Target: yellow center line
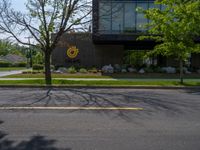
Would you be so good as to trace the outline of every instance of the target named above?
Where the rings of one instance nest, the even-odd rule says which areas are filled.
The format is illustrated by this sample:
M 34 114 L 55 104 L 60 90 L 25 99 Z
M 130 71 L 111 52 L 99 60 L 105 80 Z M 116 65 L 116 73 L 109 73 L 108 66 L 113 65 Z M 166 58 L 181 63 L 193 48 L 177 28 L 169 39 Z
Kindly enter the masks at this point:
M 143 108 L 137 107 L 33 107 L 35 106 L 31 107 L 11 107 L 7 106 L 9 107 L 0 107 L 0 110 L 34 110 L 32 109 L 37 110 L 125 110 L 129 111 L 138 110 L 144 110 Z

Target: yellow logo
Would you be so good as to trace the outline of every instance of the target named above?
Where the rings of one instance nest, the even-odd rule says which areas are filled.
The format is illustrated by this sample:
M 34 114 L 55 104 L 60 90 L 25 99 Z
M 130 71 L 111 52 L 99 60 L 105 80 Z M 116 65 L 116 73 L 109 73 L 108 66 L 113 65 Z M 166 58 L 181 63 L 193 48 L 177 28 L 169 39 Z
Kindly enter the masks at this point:
M 67 51 L 67 56 L 72 59 L 76 58 L 79 52 L 79 50 L 75 47 L 77 46 L 74 46 L 70 47 Z

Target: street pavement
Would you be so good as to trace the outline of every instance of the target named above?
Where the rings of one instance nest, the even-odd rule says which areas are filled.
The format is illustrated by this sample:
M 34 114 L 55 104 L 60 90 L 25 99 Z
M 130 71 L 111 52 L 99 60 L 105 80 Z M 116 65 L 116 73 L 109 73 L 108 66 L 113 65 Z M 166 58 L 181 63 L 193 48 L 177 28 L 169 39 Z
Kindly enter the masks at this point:
M 104 89 L 78 88 L 74 89 L 70 88 L 57 89 L 25 88 L 0 88 L 0 150 L 200 150 L 200 90 L 191 90 L 187 89 L 183 90 L 177 90 L 141 89 Z M 143 108 L 143 110 L 123 110 L 119 109 L 115 110 L 52 110 L 46 109 L 47 107 L 64 107 L 68 108 L 72 107 L 105 108 L 111 107 L 120 108 Z M 9 110 L 3 109 L 10 107 L 28 107 L 29 109 L 13 109 Z M 39 109 L 31 109 L 32 108 L 43 107 L 43 110 Z

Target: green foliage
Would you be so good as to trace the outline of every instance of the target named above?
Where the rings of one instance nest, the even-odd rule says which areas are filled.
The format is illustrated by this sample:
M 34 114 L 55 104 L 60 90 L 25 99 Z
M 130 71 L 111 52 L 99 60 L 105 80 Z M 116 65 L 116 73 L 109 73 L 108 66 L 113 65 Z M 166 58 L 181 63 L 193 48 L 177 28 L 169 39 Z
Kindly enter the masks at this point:
M 155 4 L 166 6 L 164 10 L 160 10 L 159 8 L 153 8 L 148 10 L 144 10 L 145 17 L 151 21 L 145 26 L 148 30 L 149 36 L 142 36 L 137 39 L 141 40 L 148 39 L 152 39 L 159 43 L 155 46 L 154 50 L 149 53 L 149 55 L 155 55 L 160 54 L 166 56 L 172 56 L 176 58 L 180 63 L 180 74 L 181 84 L 183 81 L 183 62 L 187 60 L 190 54 L 194 52 L 200 52 L 196 43 L 195 42 L 195 38 L 200 36 L 200 30 L 199 26 L 200 22 L 200 1 L 192 0 L 188 1 L 178 0 L 155 0 Z
M 82 68 L 78 71 L 81 73 L 87 73 L 88 71 L 84 68 Z
M 167 56 L 174 56 L 179 60 L 183 60 L 183 61 L 187 59 L 190 53 L 196 51 L 196 46 L 197 46 L 194 41 L 194 39 L 198 36 L 200 36 L 199 26 L 200 22 L 200 12 L 199 10 L 200 6 L 200 2 L 198 1 L 187 1 L 161 0 L 157 0 L 155 4 L 160 4 L 165 6 L 165 10 L 161 10 L 158 8 L 154 8 L 144 11 L 146 17 L 151 20 L 149 24 L 145 25 L 149 29 L 148 31 L 150 35 L 151 36 L 142 36 L 139 38 L 140 40 L 147 39 L 153 39 L 157 41 L 157 42 L 161 42 L 163 43 L 157 45 L 154 50 L 155 51 L 150 52 L 150 54 L 161 54 Z
M 43 55 L 41 51 L 39 51 L 35 52 L 35 54 L 33 56 L 33 63 L 36 64 L 44 64 L 44 59 Z
M 26 62 L 18 62 L 20 63 L 15 63 L 11 65 L 14 67 L 26 67 L 27 66 Z
M 26 55 L 26 48 L 17 44 L 14 44 L 8 41 L 4 40 L 0 40 L 0 56 L 4 56 L 10 54 L 14 54 L 24 56 Z
M 98 72 L 97 68 L 94 67 L 90 69 L 89 68 L 88 72 L 93 73 L 98 73 Z
M 137 50 L 131 50 L 133 51 L 128 51 L 125 53 L 124 60 L 125 64 L 129 64 L 134 66 L 134 67 L 138 69 L 142 67 L 144 65 L 144 61 L 146 52 Z M 126 69 L 126 68 L 127 67 L 123 68 Z
M 55 66 L 53 65 L 50 66 L 51 70 L 55 70 Z
M 9 62 L 4 61 L 0 61 L 0 67 L 10 67 L 12 64 Z
M 148 73 L 153 73 L 154 72 L 153 68 L 149 67 L 144 68 L 145 72 Z
M 68 68 L 67 72 L 69 73 L 73 73 L 72 74 L 77 72 L 75 68 L 76 67 L 71 66 L 73 67 Z
M 34 69 L 32 70 L 43 70 L 44 68 L 44 66 L 40 64 L 34 64 L 32 68 Z

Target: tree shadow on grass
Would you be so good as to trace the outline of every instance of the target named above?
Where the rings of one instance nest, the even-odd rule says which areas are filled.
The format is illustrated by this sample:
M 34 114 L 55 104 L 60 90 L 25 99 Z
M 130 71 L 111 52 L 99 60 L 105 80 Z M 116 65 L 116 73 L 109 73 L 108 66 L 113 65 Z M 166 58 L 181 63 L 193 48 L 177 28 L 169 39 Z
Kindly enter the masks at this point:
M 31 137 L 29 140 L 18 142 L 20 143 L 16 143 L 15 141 L 7 139 L 7 134 L 1 131 L 0 132 L 0 150 L 71 150 L 71 148 L 64 148 L 66 149 L 57 148 L 54 146 L 56 142 L 56 140 L 48 139 L 44 136 L 42 136 L 40 135 Z M 1 124 L 4 122 L 0 121 L 0 125 Z

